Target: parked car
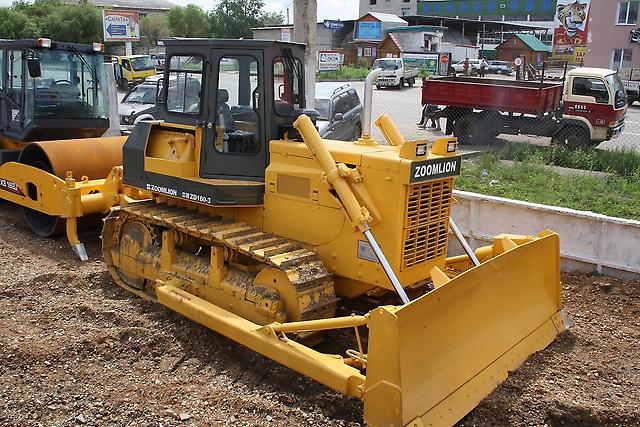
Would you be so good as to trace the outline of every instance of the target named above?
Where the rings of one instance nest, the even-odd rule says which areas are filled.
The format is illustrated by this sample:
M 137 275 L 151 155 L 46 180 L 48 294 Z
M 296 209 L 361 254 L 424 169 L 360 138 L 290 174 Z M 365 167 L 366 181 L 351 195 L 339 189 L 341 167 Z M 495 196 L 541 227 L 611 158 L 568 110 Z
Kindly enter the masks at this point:
M 492 74 L 496 74 L 511 75 L 515 72 L 511 67 L 507 61 L 493 60 L 489 62 L 488 73 Z
M 409 66 L 402 58 L 382 58 L 374 60 L 373 69 L 382 69 L 381 73 L 375 82 L 376 88 L 379 89 L 382 87 L 394 87 L 399 89 L 403 87 L 404 85 L 413 86 L 419 74 L 418 68 Z
M 481 60 L 477 59 L 469 59 L 469 73 L 473 70 L 477 71 L 476 72 L 480 70 L 481 62 Z M 463 73 L 464 71 L 464 66 L 465 60 L 462 60 L 452 65 L 452 67 L 455 71 L 457 73 Z
M 349 84 L 342 85 L 329 82 L 325 82 L 316 84 L 316 109 L 319 113 L 319 117 L 317 122 L 320 134 L 323 138 L 328 139 L 351 141 L 360 138 L 362 131 L 362 117 L 363 107 L 359 97 L 354 87 Z
M 158 91 L 162 89 L 162 85 L 159 82 L 162 75 L 156 75 L 147 78 L 140 84 L 129 90 L 120 103 L 118 107 L 121 131 L 130 132 L 133 128 L 135 124 L 141 120 L 153 120 L 157 114 L 159 110 L 157 103 L 157 97 Z

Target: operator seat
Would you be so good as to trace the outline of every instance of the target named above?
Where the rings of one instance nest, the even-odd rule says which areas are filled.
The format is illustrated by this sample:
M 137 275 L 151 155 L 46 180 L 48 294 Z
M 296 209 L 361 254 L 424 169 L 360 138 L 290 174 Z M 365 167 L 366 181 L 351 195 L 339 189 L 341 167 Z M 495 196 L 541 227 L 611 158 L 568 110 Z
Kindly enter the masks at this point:
M 221 123 L 218 125 L 224 126 L 225 132 L 231 132 L 235 131 L 235 122 L 229 106 L 227 103 L 229 99 L 229 92 L 225 89 L 218 89 L 217 94 L 217 115 L 218 119 Z

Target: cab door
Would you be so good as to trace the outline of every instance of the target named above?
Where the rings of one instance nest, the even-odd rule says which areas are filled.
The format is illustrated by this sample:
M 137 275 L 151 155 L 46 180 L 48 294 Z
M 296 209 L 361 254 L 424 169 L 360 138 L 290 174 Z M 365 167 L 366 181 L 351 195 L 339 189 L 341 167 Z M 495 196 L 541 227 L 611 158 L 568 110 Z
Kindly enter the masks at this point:
M 264 179 L 268 149 L 265 128 L 265 95 L 264 59 L 262 50 L 244 50 L 238 51 L 213 49 L 209 85 L 210 90 L 207 92 L 209 109 L 204 127 L 200 171 L 203 178 L 237 179 L 259 181 Z

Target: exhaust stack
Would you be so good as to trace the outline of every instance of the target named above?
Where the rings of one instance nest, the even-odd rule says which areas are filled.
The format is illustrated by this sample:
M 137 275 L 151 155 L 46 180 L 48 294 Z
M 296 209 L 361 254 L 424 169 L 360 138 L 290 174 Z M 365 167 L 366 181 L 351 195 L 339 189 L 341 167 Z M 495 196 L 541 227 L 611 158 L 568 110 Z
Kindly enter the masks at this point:
M 364 93 L 364 108 L 362 126 L 363 124 L 362 135 L 355 143 L 361 145 L 374 145 L 378 144 L 371 138 L 372 104 L 372 96 L 374 83 L 382 71 L 382 70 L 378 68 L 371 71 L 367 76 L 365 80 Z

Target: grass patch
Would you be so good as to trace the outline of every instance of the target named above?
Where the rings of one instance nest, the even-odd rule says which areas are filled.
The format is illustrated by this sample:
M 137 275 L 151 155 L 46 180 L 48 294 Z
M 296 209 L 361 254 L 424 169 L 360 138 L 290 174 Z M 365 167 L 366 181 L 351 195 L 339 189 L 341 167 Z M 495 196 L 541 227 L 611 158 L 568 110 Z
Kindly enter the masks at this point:
M 607 179 L 576 175 L 561 175 L 545 168 L 541 153 L 525 158 L 523 162 L 510 166 L 500 163 L 499 155 L 488 152 L 475 161 L 463 163 L 462 176 L 456 180 L 456 188 L 463 190 L 538 203 L 594 212 L 611 216 L 640 220 L 640 180 L 628 179 L 615 174 Z
M 339 70 L 331 71 L 327 71 L 319 72 L 317 76 L 317 81 L 330 80 L 364 80 L 367 76 L 370 71 L 368 68 L 362 67 L 355 67 L 343 66 Z
M 512 144 L 505 145 L 499 153 L 500 159 L 513 160 L 521 162 L 531 160 L 549 165 L 585 170 L 606 172 L 615 174 L 626 179 L 640 181 L 640 153 L 632 150 L 621 150 L 617 151 L 601 150 L 593 148 L 577 150 L 572 150 L 560 145 L 551 145 L 547 147 L 539 147 L 526 144 Z

